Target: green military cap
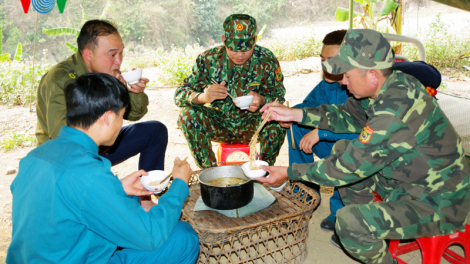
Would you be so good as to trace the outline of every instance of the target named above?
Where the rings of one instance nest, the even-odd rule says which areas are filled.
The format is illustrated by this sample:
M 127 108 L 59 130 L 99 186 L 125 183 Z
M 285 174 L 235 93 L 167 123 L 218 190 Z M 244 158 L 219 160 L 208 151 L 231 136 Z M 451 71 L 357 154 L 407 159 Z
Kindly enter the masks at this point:
M 393 67 L 394 57 L 394 53 L 389 42 L 384 37 L 380 32 L 369 29 L 354 29 L 352 30 L 348 30 L 340 47 L 338 55 L 322 63 L 322 67 L 330 74 L 340 74 L 355 68 L 368 69 L 385 69 Z
M 244 14 L 234 14 L 227 17 L 223 23 L 224 33 L 225 40 L 224 41 L 225 45 L 229 50 L 238 52 L 243 51 L 247 51 L 254 47 L 256 35 L 256 20 L 252 17 L 248 15 Z

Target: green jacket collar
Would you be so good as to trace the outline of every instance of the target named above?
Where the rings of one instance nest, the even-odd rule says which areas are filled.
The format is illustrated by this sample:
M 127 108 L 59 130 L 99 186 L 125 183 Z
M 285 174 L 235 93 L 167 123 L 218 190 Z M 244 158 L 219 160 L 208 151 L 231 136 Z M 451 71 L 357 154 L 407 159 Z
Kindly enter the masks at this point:
M 72 60 L 74 64 L 75 68 L 75 75 L 78 77 L 86 73 L 90 73 L 89 72 L 79 51 L 78 51 L 72 56 Z

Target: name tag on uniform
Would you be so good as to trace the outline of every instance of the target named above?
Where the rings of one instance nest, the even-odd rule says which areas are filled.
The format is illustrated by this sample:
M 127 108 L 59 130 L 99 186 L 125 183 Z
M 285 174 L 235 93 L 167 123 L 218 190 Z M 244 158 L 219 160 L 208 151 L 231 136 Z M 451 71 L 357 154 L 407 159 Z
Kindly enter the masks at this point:
M 256 81 L 254 82 L 248 83 L 249 88 L 250 87 L 258 86 L 262 83 Z

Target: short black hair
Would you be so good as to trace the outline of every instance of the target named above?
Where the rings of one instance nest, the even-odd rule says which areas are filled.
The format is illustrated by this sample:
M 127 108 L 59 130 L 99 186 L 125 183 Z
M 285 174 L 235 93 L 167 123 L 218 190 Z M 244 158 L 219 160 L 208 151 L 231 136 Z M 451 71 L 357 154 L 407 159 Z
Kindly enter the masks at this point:
M 345 30 L 339 30 L 333 31 L 327 34 L 324 38 L 322 42 L 325 45 L 341 45 L 344 38 L 346 34 L 347 30 L 343 29 Z
M 130 102 L 129 92 L 124 84 L 114 77 L 110 75 L 101 73 L 88 73 L 79 77 L 75 80 L 67 85 L 64 90 L 66 105 L 66 121 L 68 126 L 79 127 L 83 129 L 87 129 L 97 121 L 106 111 L 110 110 L 117 114 L 120 110 L 129 106 Z
M 79 51 L 83 51 L 86 48 L 93 50 L 97 44 L 97 37 L 101 36 L 105 36 L 118 33 L 117 28 L 112 22 L 105 20 L 90 20 L 85 22 L 80 31 L 77 41 Z

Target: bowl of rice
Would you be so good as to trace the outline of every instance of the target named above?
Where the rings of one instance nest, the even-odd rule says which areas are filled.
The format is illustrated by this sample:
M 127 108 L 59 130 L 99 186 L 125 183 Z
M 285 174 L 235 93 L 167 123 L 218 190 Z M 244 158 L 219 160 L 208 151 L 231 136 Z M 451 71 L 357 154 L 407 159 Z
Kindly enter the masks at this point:
M 253 178 L 261 177 L 265 176 L 266 172 L 265 170 L 260 169 L 261 164 L 262 165 L 269 166 L 269 165 L 267 162 L 259 160 L 255 160 L 254 162 L 256 166 L 254 168 L 250 166 L 250 162 L 243 164 L 241 168 L 246 176 L 252 179 Z
M 161 170 L 152 170 L 154 171 L 149 171 L 147 176 L 142 176 L 141 178 L 141 182 L 145 189 L 149 191 L 151 191 L 155 194 L 159 194 L 160 193 L 166 188 L 169 183 L 171 177 L 170 177 L 163 182 L 161 182 L 165 177 L 169 175 L 170 172 L 166 172 Z

